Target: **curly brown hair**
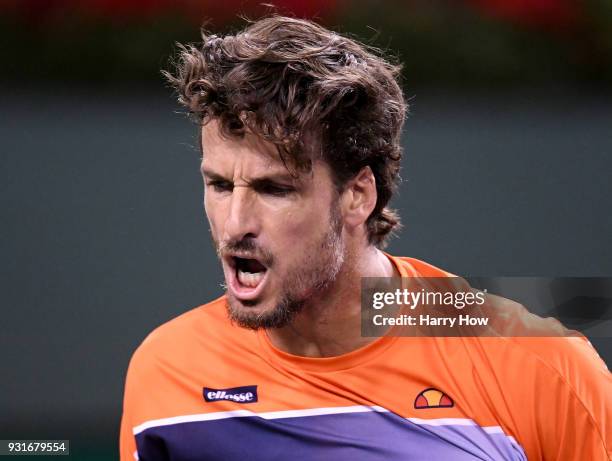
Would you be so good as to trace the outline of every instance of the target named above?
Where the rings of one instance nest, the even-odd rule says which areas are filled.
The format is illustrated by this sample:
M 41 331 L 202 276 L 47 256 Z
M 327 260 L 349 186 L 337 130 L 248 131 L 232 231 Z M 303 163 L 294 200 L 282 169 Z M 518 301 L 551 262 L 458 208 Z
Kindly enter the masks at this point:
M 376 178 L 377 202 L 366 223 L 369 243 L 383 248 L 391 231 L 400 226 L 399 217 L 387 205 L 398 184 L 401 155 L 400 137 L 406 111 L 406 104 L 398 80 L 401 67 L 382 57 L 378 50 L 336 33 L 310 21 L 274 15 L 251 23 L 243 30 L 232 35 L 220 36 L 202 33 L 203 41 L 200 45 L 181 46 L 174 73 L 163 72 L 178 94 L 179 101 L 202 125 L 213 119 L 219 120 L 223 135 L 242 137 L 247 130 L 275 145 L 283 162 L 299 170 L 309 171 L 315 158 L 320 158 L 329 164 L 338 191 L 364 167 L 369 166 Z

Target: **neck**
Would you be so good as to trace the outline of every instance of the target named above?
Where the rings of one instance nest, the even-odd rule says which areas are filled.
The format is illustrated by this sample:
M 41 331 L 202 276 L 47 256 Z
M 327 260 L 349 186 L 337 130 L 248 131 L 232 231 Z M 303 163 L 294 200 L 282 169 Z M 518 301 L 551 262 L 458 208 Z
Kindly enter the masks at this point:
M 352 256 L 347 258 L 335 282 L 324 292 L 313 298 L 288 326 L 278 329 L 267 330 L 267 334 L 276 348 L 295 355 L 310 357 L 329 357 L 341 355 L 362 347 L 376 339 L 361 336 L 361 277 L 391 277 L 399 275 L 393 263 L 379 250 L 371 245 L 356 253 L 351 252 Z

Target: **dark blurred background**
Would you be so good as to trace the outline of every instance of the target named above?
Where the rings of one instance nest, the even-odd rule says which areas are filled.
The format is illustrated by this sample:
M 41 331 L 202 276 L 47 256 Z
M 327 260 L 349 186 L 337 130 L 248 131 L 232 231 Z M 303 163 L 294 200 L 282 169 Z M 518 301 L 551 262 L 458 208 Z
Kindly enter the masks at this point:
M 124 374 L 132 351 L 155 326 L 220 294 L 221 273 L 214 257 L 203 212 L 195 128 L 180 112 L 159 73 L 176 50 L 175 42 L 198 41 L 200 24 L 220 33 L 244 24 L 239 15 L 256 18 L 271 11 L 307 17 L 384 49 L 404 62 L 403 85 L 412 105 L 404 136 L 405 156 L 400 194 L 395 201 L 406 227 L 389 247 L 391 253 L 419 257 L 460 275 L 612 276 L 612 182 L 612 3 L 606 0 L 304 1 L 277 1 L 275 10 L 258 2 L 192 0 L 0 0 L 0 83 L 1 195 L 2 313 L 0 327 L 0 439 L 69 438 L 74 459 L 117 459 L 117 441 Z M 612 361 L 611 334 L 591 340 L 609 365 Z

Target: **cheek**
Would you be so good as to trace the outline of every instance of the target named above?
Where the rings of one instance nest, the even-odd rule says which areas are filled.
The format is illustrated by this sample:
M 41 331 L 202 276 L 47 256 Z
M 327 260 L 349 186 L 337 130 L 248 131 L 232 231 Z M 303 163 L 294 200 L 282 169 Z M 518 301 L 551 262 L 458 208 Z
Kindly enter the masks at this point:
M 310 245 L 313 241 L 318 241 L 320 237 L 326 230 L 325 214 L 318 210 L 312 210 L 312 207 L 306 207 L 303 209 L 287 211 L 274 218 L 274 224 L 270 226 L 271 241 L 278 247 L 285 248 L 290 254 L 301 255 L 300 249 Z
M 205 195 L 204 200 L 204 211 L 206 216 L 209 223 L 210 229 L 214 236 L 218 235 L 219 230 L 218 228 L 222 221 L 222 207 L 218 206 L 220 205 L 211 200 Z
M 210 201 L 208 194 L 205 193 L 204 196 L 203 204 L 205 213 L 207 217 L 210 217 L 211 210 L 211 206 Z

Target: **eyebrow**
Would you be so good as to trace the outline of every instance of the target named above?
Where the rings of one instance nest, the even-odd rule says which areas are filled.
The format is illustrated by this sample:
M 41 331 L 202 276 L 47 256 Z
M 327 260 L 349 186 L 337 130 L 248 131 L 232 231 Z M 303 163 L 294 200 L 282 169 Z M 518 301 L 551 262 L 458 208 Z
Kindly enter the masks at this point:
M 253 178 L 248 181 L 248 184 L 255 186 L 273 182 L 278 183 L 288 183 L 295 186 L 299 185 L 301 181 L 287 173 L 272 173 Z M 233 182 L 232 180 L 224 177 L 220 174 L 202 167 L 201 172 L 207 179 L 215 181 L 222 181 Z

